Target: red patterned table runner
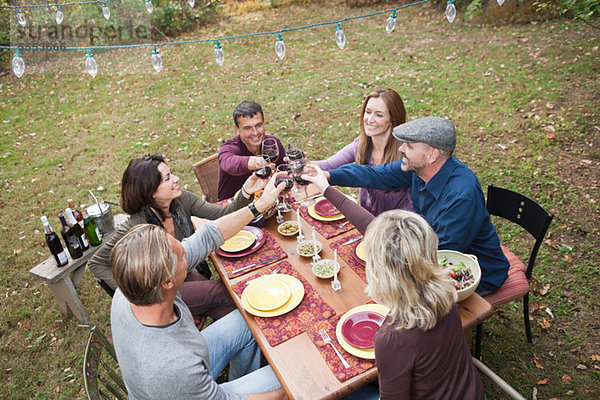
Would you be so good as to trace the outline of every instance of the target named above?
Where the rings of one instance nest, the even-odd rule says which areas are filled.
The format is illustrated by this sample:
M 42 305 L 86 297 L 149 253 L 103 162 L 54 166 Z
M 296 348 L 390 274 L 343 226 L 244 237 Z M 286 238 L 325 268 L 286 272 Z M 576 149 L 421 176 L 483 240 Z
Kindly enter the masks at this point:
M 246 287 L 247 282 L 270 272 L 279 266 L 282 267 L 279 273 L 293 276 L 301 281 L 305 289 L 305 294 L 301 303 L 293 310 L 281 316 L 269 318 L 254 317 L 258 325 L 271 346 L 275 346 L 304 332 L 307 326 L 313 325 L 316 321 L 329 318 L 335 314 L 335 311 L 327 304 L 302 275 L 298 273 L 290 263 L 286 261 L 282 261 L 276 265 L 264 269 L 257 274 L 247 278 L 240 282 L 232 286 L 232 290 L 241 298 L 241 294 Z
M 341 316 L 336 316 L 328 320 L 322 320 L 316 321 L 307 327 L 307 332 L 315 345 L 338 380 L 342 382 L 375 366 L 375 360 L 367 360 L 352 355 L 343 349 L 337 340 L 336 335 L 336 326 Z M 325 329 L 332 341 L 332 343 L 351 367 L 346 369 L 331 346 L 323 341 L 319 332 L 320 329 Z
M 345 245 L 341 245 L 347 241 L 360 236 L 360 233 L 357 232 L 347 236 L 329 244 L 332 249 L 337 249 L 338 256 L 339 256 L 351 267 L 354 272 L 358 275 L 366 282 L 367 280 L 365 271 L 365 267 L 356 260 L 354 256 L 354 252 L 356 247 L 361 242 L 359 241 Z

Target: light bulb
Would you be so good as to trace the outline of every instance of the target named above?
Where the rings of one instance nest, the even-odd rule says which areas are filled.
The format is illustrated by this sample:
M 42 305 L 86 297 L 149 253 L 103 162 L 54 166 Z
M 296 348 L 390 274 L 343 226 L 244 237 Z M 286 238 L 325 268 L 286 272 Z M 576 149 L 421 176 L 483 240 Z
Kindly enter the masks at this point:
M 102 9 L 102 13 L 105 19 L 108 20 L 109 20 L 111 13 L 109 8 L 106 3 L 103 3 Z
M 154 68 L 156 72 L 160 72 L 162 69 L 162 59 L 158 51 L 154 45 L 151 57 L 151 63 Z
M 275 50 L 276 54 L 279 59 L 283 59 L 285 57 L 286 49 L 285 45 L 283 41 L 280 33 L 278 33 L 275 45 Z
M 64 14 L 62 10 L 62 6 L 61 8 L 60 5 L 56 13 L 55 18 L 56 23 L 59 25 L 63 22 L 64 16 Z
M 93 77 L 97 76 L 97 64 L 95 60 L 91 51 L 87 50 L 85 61 L 85 67 L 87 72 Z
M 145 3 L 145 5 L 147 12 L 151 14 L 153 11 L 153 5 L 151 1 L 152 0 L 146 0 Z
M 26 25 L 26 20 L 24 14 L 19 10 L 17 10 L 16 15 L 17 20 L 19 24 L 23 27 L 27 26 Z
M 387 20 L 385 25 L 386 31 L 389 34 L 394 31 L 394 30 L 396 26 L 396 10 L 394 10 L 391 14 Z
M 195 0 L 187 0 L 188 5 L 192 8 L 193 8 L 195 4 Z
M 19 78 L 21 78 L 24 73 L 25 69 L 25 65 L 24 61 L 21 56 L 19 48 L 17 48 L 12 60 L 12 70 L 15 75 Z
M 224 62 L 224 52 L 220 45 L 219 41 L 216 41 L 216 43 L 214 49 L 214 56 L 215 60 L 219 66 L 223 66 L 222 65 Z
M 498 5 L 501 6 L 504 4 L 505 0 L 497 0 Z
M 447 19 L 451 24 L 454 20 L 456 16 L 456 9 L 453 0 L 448 0 L 447 6 L 445 12 Z
M 340 49 L 344 49 L 346 42 L 346 38 L 344 33 L 339 23 L 337 23 L 337 25 L 335 35 L 335 40 L 337 44 Z

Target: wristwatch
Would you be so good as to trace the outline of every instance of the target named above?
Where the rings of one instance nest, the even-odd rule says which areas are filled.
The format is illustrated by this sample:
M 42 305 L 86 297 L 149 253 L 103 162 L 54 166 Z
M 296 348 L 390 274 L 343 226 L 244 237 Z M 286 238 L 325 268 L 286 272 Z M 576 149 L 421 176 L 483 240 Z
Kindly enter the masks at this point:
M 253 204 L 252 202 L 248 204 L 248 207 L 254 216 L 255 218 L 263 214 L 259 211 L 257 209 L 254 203 Z

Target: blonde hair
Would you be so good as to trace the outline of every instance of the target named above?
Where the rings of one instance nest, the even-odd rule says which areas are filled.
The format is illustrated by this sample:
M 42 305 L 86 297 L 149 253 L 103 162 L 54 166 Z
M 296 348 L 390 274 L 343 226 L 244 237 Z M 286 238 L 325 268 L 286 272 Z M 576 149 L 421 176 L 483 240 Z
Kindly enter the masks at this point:
M 156 304 L 162 302 L 162 284 L 172 278 L 175 273 L 178 260 L 177 255 L 173 253 L 167 232 L 164 228 L 150 224 L 141 224 L 134 227 L 115 244 L 110 255 L 110 262 L 113 276 L 118 286 L 130 302 L 139 306 Z
M 401 210 L 391 210 L 381 214 L 368 225 L 364 241 L 364 251 L 366 255 L 366 272 L 368 283 L 365 291 L 374 300 L 389 307 L 389 315 L 397 329 L 411 329 L 416 327 L 426 330 L 432 329 L 442 317 L 448 313 L 456 299 L 456 291 L 446 275 L 441 270 L 437 261 L 438 238 L 433 230 L 422 217 L 412 212 Z
M 388 110 L 391 125 L 392 129 L 397 126 L 406 122 L 406 111 L 402 100 L 399 94 L 392 89 L 384 88 L 380 88 L 366 95 L 363 104 L 360 119 L 360 131 L 356 157 L 356 164 L 368 165 L 372 154 L 373 148 L 372 139 L 366 135 L 364 127 L 364 117 L 365 111 L 368 101 L 372 98 L 381 98 L 384 102 Z M 395 161 L 400 158 L 399 146 L 400 144 L 391 134 L 384 150 L 383 163 Z

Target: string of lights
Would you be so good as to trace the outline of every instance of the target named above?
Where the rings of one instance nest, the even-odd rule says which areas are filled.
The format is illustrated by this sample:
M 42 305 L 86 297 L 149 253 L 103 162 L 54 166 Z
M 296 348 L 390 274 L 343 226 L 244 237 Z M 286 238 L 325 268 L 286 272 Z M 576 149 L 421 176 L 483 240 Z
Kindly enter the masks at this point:
M 131 48 L 152 47 L 151 64 L 157 73 L 162 70 L 163 63 L 158 48 L 166 46 L 184 45 L 206 43 L 214 43 L 214 56 L 216 63 L 220 66 L 224 63 L 225 54 L 220 42 L 244 38 L 271 35 L 276 35 L 275 50 L 277 57 L 282 60 L 285 56 L 286 47 L 281 34 L 302 30 L 331 25 L 336 25 L 334 37 L 336 43 L 340 49 L 344 49 L 346 42 L 346 37 L 342 27 L 342 23 L 385 14 L 389 14 L 385 24 L 385 30 L 389 35 L 395 30 L 397 11 L 402 9 L 427 3 L 432 0 L 421 0 L 416 2 L 394 8 L 351 17 L 347 17 L 342 19 L 271 31 L 243 34 L 217 38 L 188 40 L 158 43 L 142 43 L 123 45 L 85 46 L 63 46 L 58 50 L 84 50 L 86 71 L 93 77 L 97 75 L 98 67 L 91 50 L 127 49 Z M 12 46 L 0 45 L 0 50 L 15 50 L 14 56 L 12 60 L 12 69 L 16 76 L 20 78 L 24 74 L 25 66 L 20 50 L 47 50 L 47 48 L 40 48 L 33 46 Z M 452 23 L 456 16 L 456 9 L 454 5 L 454 0 L 448 0 L 445 14 L 448 21 Z M 151 12 L 152 6 L 151 0 L 145 0 L 147 12 Z M 188 4 L 193 7 L 194 0 L 188 0 Z M 497 0 L 499 5 L 503 4 L 505 0 Z M 105 1 L 94 1 L 96 3 Z
M 58 25 L 62 23 L 64 16 L 63 7 L 66 7 L 78 5 L 103 4 L 102 9 L 102 13 L 107 21 L 110 17 L 110 10 L 107 4 L 114 0 L 94 0 L 90 1 L 49 4 L 33 4 L 16 6 L 12 5 L 0 5 L 0 9 L 13 9 L 17 11 L 15 15 L 18 23 L 24 28 L 27 24 L 26 17 L 21 11 L 21 9 L 46 8 L 57 8 L 55 16 L 55 20 Z

